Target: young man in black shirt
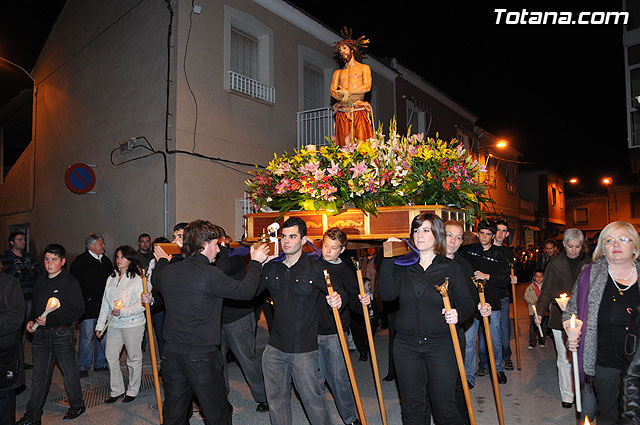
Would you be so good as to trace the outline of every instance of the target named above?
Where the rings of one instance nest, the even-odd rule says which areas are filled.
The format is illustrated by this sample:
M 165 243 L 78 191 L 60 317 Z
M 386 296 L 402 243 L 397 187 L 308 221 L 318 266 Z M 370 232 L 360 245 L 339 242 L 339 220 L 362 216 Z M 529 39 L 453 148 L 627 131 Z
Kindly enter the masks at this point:
M 25 414 L 16 425 L 40 425 L 42 412 L 50 386 L 54 360 L 58 362 L 64 377 L 64 384 L 70 406 L 63 419 L 68 420 L 80 416 L 85 410 L 74 347 L 75 323 L 83 314 L 85 306 L 81 289 L 77 280 L 63 269 L 66 260 L 65 250 L 61 245 L 51 244 L 44 249 L 44 267 L 47 274 L 37 280 L 34 289 L 32 307 L 28 317 L 27 331 L 34 334 L 32 349 L 34 364 L 32 379 L 32 390 Z M 58 298 L 60 306 L 45 317 L 41 316 L 50 297 Z M 37 329 L 33 329 L 34 324 L 38 325 Z
M 260 291 L 267 287 L 274 302 L 273 328 L 262 358 L 265 386 L 272 425 L 292 425 L 290 402 L 292 378 L 301 398 L 306 412 L 312 425 L 330 425 L 330 420 L 323 387 L 324 379 L 319 370 L 319 363 L 317 339 L 318 331 L 318 310 L 320 294 L 327 292 L 321 264 L 302 252 L 302 247 L 307 241 L 307 228 L 305 222 L 299 218 L 293 217 L 284 222 L 282 228 L 282 249 L 285 256 L 284 261 L 272 261 L 265 266 Z M 330 307 L 341 308 L 342 302 L 340 294 L 336 291 L 331 297 L 325 296 Z
M 242 281 L 235 280 L 216 267 L 209 266 L 215 259 L 219 251 L 218 240 L 223 236 L 218 227 L 207 221 L 197 220 L 185 227 L 182 251 L 185 257 L 182 261 L 169 264 L 171 257 L 158 246 L 153 247 L 157 262 L 152 275 L 152 283 L 163 294 L 166 315 L 164 329 L 165 346 L 163 356 L 164 406 L 164 425 L 183 425 L 191 406 L 192 394 L 196 396 L 204 414 L 206 424 L 231 425 L 231 406 L 227 399 L 223 365 L 224 360 L 220 351 L 221 335 L 221 322 L 223 298 L 252 299 L 259 284 L 263 263 L 267 258 L 268 249 L 265 244 L 251 247 L 251 259 L 245 276 Z M 150 297 L 143 296 L 142 302 L 150 302 Z
M 493 244 L 493 240 L 496 230 L 494 223 L 480 222 L 478 226 L 478 235 L 479 243 L 467 246 L 461 254 L 471 263 L 475 278 L 485 281 L 484 289 L 486 301 L 491 305 L 490 328 L 497 373 L 499 383 L 503 384 L 507 382 L 502 359 L 502 337 L 500 325 L 501 313 L 501 299 L 509 296 L 507 292 L 510 281 L 509 263 L 502 250 Z M 481 331 L 478 347 L 480 361 L 476 375 L 483 376 L 488 373 L 489 363 L 486 339 Z M 475 345 L 475 341 L 469 341 L 473 336 L 469 331 L 465 334 L 468 343 Z M 467 352 L 466 355 L 475 358 L 475 352 Z

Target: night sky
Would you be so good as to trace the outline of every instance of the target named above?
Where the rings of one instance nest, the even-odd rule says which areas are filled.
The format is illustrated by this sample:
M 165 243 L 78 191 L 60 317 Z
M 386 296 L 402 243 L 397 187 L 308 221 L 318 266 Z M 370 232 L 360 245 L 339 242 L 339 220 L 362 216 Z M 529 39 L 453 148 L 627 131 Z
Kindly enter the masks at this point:
M 624 174 L 628 169 L 622 25 L 496 25 L 496 8 L 505 8 L 509 11 L 570 11 L 574 12 L 621 11 L 621 2 L 584 1 L 472 2 L 388 2 L 379 7 L 367 2 L 353 2 L 354 6 L 335 0 L 297 0 L 292 2 L 337 32 L 345 25 L 351 27 L 356 35 L 365 35 L 371 40 L 370 55 L 377 57 L 392 57 L 413 70 L 478 116 L 478 125 L 507 140 L 524 155 L 521 161 L 548 164 L 566 176 L 578 175 L 586 184 L 603 174 Z M 31 70 L 63 1 L 57 0 L 5 0 L 0 8 L 0 55 Z M 0 64 L 0 104 L 30 85 L 29 79 Z

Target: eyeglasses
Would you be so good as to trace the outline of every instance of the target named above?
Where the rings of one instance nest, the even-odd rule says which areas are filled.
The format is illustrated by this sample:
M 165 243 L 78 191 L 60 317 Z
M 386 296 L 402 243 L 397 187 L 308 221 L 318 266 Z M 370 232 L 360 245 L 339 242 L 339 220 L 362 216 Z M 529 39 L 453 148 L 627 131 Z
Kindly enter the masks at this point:
M 617 238 L 609 237 L 603 240 L 604 244 L 607 245 L 612 245 L 614 244 L 616 240 L 621 244 L 627 244 L 631 243 L 631 239 L 627 237 L 623 236 L 621 236 Z

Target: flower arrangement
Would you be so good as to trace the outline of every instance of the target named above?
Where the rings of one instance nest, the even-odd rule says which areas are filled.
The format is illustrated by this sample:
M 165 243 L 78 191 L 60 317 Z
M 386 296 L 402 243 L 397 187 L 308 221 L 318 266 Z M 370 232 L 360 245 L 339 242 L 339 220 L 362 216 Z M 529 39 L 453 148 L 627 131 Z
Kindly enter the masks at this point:
M 392 120 L 388 139 L 383 135 L 380 128 L 370 140 L 350 142 L 343 146 L 323 146 L 316 150 L 314 146 L 307 146 L 290 154 L 275 155 L 273 159 L 265 169 L 257 169 L 255 177 L 247 181 L 248 191 L 257 211 L 267 207 L 283 213 L 295 208 L 310 210 L 325 210 L 332 214 L 338 214 L 345 205 L 352 204 L 367 213 L 376 215 L 376 208 L 382 206 L 427 205 L 439 204 L 466 210 L 468 220 L 473 220 L 476 214 L 484 218 L 480 206 L 492 200 L 485 196 L 484 167 L 471 157 L 458 140 L 444 141 L 438 138 L 424 138 L 423 134 L 400 137 L 396 130 L 395 122 Z

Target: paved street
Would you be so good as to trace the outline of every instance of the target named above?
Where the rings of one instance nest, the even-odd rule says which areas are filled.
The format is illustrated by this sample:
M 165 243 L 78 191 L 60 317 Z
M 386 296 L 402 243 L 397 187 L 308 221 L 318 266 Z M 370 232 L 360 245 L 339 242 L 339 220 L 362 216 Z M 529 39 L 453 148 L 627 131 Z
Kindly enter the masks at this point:
M 527 351 L 528 319 L 526 306 L 522 297 L 526 284 L 518 285 L 518 316 L 522 370 L 507 371 L 508 383 L 500 386 L 505 424 L 576 424 L 574 410 L 562 409 L 559 395 L 553 343 L 549 339 L 546 347 Z M 146 352 L 143 386 L 149 389 L 143 389 L 135 401 L 126 405 L 120 402 L 110 405 L 101 404 L 108 395 L 108 373 L 90 372 L 90 376 L 81 382 L 86 394 L 85 401 L 89 406 L 94 398 L 97 405 L 88 408 L 87 412 L 69 424 L 79 425 L 92 424 L 101 425 L 158 423 L 157 410 L 149 356 Z M 252 425 L 269 424 L 268 413 L 256 413 L 254 402 L 239 368 L 234 362 L 230 367 L 231 390 L 229 399 L 234 407 L 233 423 L 237 425 Z M 382 424 L 370 362 L 359 362 L 357 351 L 351 354 L 368 424 Z M 476 378 L 476 387 L 471 391 L 477 424 L 498 424 L 490 376 Z M 62 418 L 68 407 L 54 401 L 64 395 L 61 372 L 56 367 L 54 371 L 52 386 L 44 409 L 43 424 L 63 423 Z M 397 391 L 394 382 L 382 382 L 383 393 L 389 424 L 401 424 L 400 409 Z M 381 378 L 387 373 L 387 335 L 385 330 L 375 335 L 375 341 Z M 27 389 L 17 397 L 17 411 L 18 419 L 23 414 L 28 400 L 31 377 L 31 372 L 27 371 Z M 308 423 L 300 404 L 294 395 L 293 408 L 294 425 L 303 425 Z M 330 394 L 328 402 L 334 424 L 342 424 Z M 258 327 L 259 349 L 264 349 L 268 335 L 264 327 Z M 191 419 L 192 424 L 203 423 L 198 414 Z M 515 343 L 512 338 L 513 360 L 515 365 Z M 123 372 L 126 377 L 126 368 L 123 355 Z

